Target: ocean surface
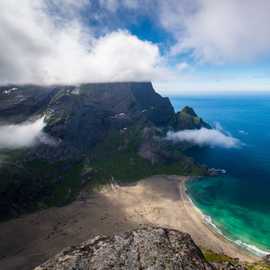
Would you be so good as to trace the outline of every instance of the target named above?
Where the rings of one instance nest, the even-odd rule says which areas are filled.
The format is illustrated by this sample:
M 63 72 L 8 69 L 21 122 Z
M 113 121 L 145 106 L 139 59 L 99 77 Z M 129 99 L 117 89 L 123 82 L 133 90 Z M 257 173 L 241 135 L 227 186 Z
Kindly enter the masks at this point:
M 198 161 L 210 167 L 224 169 L 228 172 L 225 176 L 211 177 L 205 177 L 198 180 L 190 181 L 187 185 L 187 189 L 190 196 L 195 205 L 200 209 L 207 218 L 208 222 L 215 226 L 228 238 L 240 245 L 260 255 L 265 255 L 265 253 L 270 253 L 270 95 L 261 95 L 231 96 L 223 96 L 183 97 L 171 98 L 174 107 L 177 111 L 186 105 L 193 107 L 198 114 L 205 120 L 214 126 L 222 127 L 227 132 L 233 136 L 241 140 L 242 146 L 238 148 L 232 149 L 204 147 L 191 151 L 190 154 Z

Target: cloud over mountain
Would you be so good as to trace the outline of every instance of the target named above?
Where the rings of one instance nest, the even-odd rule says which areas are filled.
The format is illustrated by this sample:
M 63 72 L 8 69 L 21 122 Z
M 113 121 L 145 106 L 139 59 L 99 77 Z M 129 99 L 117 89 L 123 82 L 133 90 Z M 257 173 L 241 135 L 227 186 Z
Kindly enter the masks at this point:
M 241 142 L 237 139 L 231 136 L 227 135 L 220 131 L 216 129 L 212 129 L 200 128 L 202 129 L 190 130 L 186 130 L 175 132 L 168 132 L 167 137 L 167 139 L 176 142 L 188 142 L 196 145 L 203 146 L 219 147 L 228 148 L 235 148 L 239 146 Z
M 33 122 L 29 122 L 16 125 L 8 125 L 0 126 L 0 149 L 13 149 L 33 146 L 36 143 L 40 141 L 40 140 L 46 142 L 44 143 L 49 143 L 51 139 L 47 139 L 45 134 L 42 131 L 45 126 L 44 119 L 45 118 L 41 118 Z
M 266 0 L 167 0 L 62 0 L 25 0 L 19 2 L 15 0 L 2 0 L 0 4 L 0 51 L 0 84 L 17 83 L 56 84 L 73 84 L 85 82 L 140 81 L 151 80 L 158 83 L 163 88 L 174 93 L 181 89 L 225 91 L 229 89 L 234 90 L 269 90 L 270 85 L 267 73 L 270 67 L 259 70 L 251 77 L 242 72 L 221 76 L 217 71 L 219 67 L 225 66 L 225 72 L 240 63 L 250 64 L 262 61 L 270 56 L 270 18 L 269 14 L 270 2 Z M 214 65 L 216 67 L 207 73 L 203 72 Z M 240 68 L 246 69 L 248 65 Z
M 29 0 L 21 1 L 19 9 L 17 0 L 5 0 L 0 2 L 0 48 L 1 52 L 0 57 L 0 84 L 11 83 L 70 83 L 131 80 L 150 80 L 167 73 L 165 64 L 160 54 L 158 46 L 150 42 L 141 40 L 127 31 L 123 30 L 116 30 L 97 37 L 91 27 L 84 24 L 81 19 L 80 10 L 91 2 L 84 0 L 75 1 L 71 0 L 66 1 L 58 0 L 41 0 L 33 1 Z

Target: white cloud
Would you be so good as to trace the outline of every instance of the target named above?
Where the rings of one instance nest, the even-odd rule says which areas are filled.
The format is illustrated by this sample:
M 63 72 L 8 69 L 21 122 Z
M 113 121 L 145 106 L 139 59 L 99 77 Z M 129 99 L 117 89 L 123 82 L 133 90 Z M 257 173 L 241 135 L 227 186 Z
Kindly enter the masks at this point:
M 190 65 L 188 63 L 184 62 L 181 62 L 176 65 L 176 69 L 179 71 L 184 71 L 190 68 Z
M 266 0 L 203 0 L 183 1 L 175 0 L 171 0 L 167 3 L 161 4 L 161 14 L 160 19 L 163 26 L 169 31 L 173 33 L 178 42 L 172 48 L 172 53 L 175 54 L 189 49 L 194 50 L 194 55 L 198 60 L 215 63 L 237 62 L 248 61 L 260 58 L 270 54 L 270 18 L 269 14 L 270 10 L 270 1 Z
M 270 90 L 270 86 L 269 75 L 261 78 L 252 78 L 249 76 L 240 76 L 234 75 L 227 78 L 220 78 L 214 74 L 210 77 L 204 77 L 194 73 L 189 73 L 183 74 L 183 70 L 181 76 L 175 80 L 173 79 L 165 81 L 156 82 L 154 83 L 155 87 L 160 93 L 168 95 L 172 95 L 209 94 L 228 94 L 251 93 L 265 92 Z
M 105 7 L 108 10 L 112 12 L 114 12 L 118 9 L 120 4 L 119 0 L 99 0 L 101 6 Z
M 244 77 L 240 77 L 238 73 L 233 77 L 217 80 L 215 71 L 211 71 L 213 76 L 205 78 L 207 75 L 199 73 L 201 66 L 196 63 L 207 62 L 217 64 L 222 63 L 247 61 L 270 55 L 270 18 L 269 14 L 270 4 L 269 0 L 166 0 L 98 0 L 94 1 L 86 0 L 26 0 L 22 1 L 10 0 L 1 0 L 0 5 L 0 84 L 15 83 L 58 84 L 75 84 L 83 82 L 124 81 L 133 81 L 153 80 L 165 94 L 178 94 L 180 89 L 187 92 L 194 91 L 198 92 L 203 91 L 222 92 L 230 90 L 270 90 L 268 74 L 262 79 L 254 80 Z M 175 39 L 174 45 L 162 55 L 157 44 L 141 40 L 125 30 L 117 29 L 134 23 L 139 16 L 148 16 L 150 20 L 157 28 L 162 27 L 170 33 Z M 183 62 L 170 67 L 168 63 L 175 63 L 175 54 L 184 53 Z M 190 52 L 194 56 L 195 62 L 184 62 L 187 54 L 190 59 Z M 89 26 L 89 21 L 95 17 L 99 18 L 97 25 Z M 81 13 L 88 14 L 83 19 Z M 99 10 L 94 9 L 99 3 Z
M 215 64 L 233 62 L 239 62 L 255 60 L 270 54 L 270 18 L 269 14 L 270 10 L 270 2 L 267 0 L 196 0 L 149 0 L 145 1 L 137 0 L 99 0 L 102 6 L 113 12 L 117 12 L 121 8 L 136 9 L 136 14 L 143 14 L 148 16 L 160 26 L 160 25 L 173 35 L 176 40 L 175 44 L 171 47 L 171 55 L 185 52 L 186 50 L 190 50 L 198 61 L 210 62 Z
M 100 3 L 101 7 L 105 7 L 108 10 L 112 12 L 116 12 L 121 7 L 133 10 L 134 9 L 141 9 L 142 7 L 146 8 L 151 2 L 151 0 L 150 1 L 148 0 L 99 0 L 99 5 Z
M 41 141 L 45 143 L 52 143 L 53 141 L 42 132 L 42 131 L 45 126 L 44 118 L 41 118 L 33 122 L 24 123 L 16 125 L 10 125 L 0 126 L 0 149 L 13 149 L 33 146 L 35 144 Z
M 141 40 L 126 31 L 118 30 L 97 38 L 90 27 L 85 27 L 80 20 L 79 12 L 88 1 L 84 0 L 77 1 L 73 0 L 64 1 L 60 0 L 25 0 L 19 2 L 15 0 L 2 0 L 0 4 L 0 84 L 13 83 L 37 83 L 41 84 L 93 82 L 125 80 L 151 80 L 171 72 L 166 67 L 165 60 L 161 57 L 158 46 L 146 41 Z M 50 9 L 53 5 L 57 7 L 57 17 Z
M 175 132 L 168 132 L 167 137 L 167 139 L 172 141 L 175 142 L 188 142 L 196 145 L 203 146 L 219 147 L 228 148 L 235 148 L 239 146 L 241 142 L 237 139 L 231 136 L 227 135 L 220 131 L 215 129 L 210 129 L 202 128 L 198 130 L 186 130 Z

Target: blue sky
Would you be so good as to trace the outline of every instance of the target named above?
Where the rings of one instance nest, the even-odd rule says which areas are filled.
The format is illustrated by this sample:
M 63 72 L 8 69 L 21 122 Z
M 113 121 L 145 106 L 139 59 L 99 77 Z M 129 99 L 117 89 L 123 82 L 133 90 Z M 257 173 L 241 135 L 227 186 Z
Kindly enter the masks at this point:
M 166 0 L 44 0 L 30 1 L 3 0 L 0 4 L 0 49 L 6 53 L 0 53 L 0 83 L 37 83 L 42 84 L 95 82 L 106 81 L 134 81 L 151 80 L 159 92 L 170 95 L 199 93 L 204 94 L 210 93 L 270 91 L 270 15 L 270 2 L 266 0 Z

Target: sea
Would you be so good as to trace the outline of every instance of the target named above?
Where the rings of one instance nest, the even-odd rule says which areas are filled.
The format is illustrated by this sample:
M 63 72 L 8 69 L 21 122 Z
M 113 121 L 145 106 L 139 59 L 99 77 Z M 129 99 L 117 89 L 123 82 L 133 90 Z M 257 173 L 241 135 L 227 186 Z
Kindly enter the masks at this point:
M 187 183 L 187 191 L 191 199 L 196 206 L 205 216 L 205 220 L 228 239 L 260 256 L 270 253 L 270 94 L 255 94 L 199 96 L 186 96 L 170 97 L 171 101 L 176 111 L 187 105 L 192 107 L 198 115 L 213 126 L 223 130 L 227 134 L 239 139 L 241 143 L 239 147 L 230 149 L 219 147 L 198 147 L 188 152 L 195 160 L 212 168 L 225 169 L 227 174 L 218 176 L 195 179 Z

